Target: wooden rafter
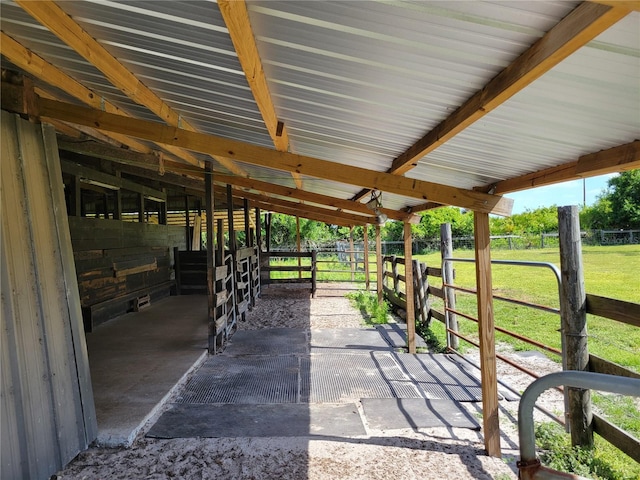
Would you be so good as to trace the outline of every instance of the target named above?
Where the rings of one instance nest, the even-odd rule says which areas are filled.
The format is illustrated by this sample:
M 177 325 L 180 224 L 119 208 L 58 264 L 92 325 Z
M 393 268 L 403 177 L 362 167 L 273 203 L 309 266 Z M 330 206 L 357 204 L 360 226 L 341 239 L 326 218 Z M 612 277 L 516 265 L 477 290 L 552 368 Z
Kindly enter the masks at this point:
M 251 25 L 245 0 L 218 0 L 217 4 L 227 28 L 241 66 L 267 129 L 276 149 L 285 152 L 289 151 L 289 140 L 286 126 L 279 121 L 271 96 Z M 302 188 L 301 178 L 297 173 L 291 172 L 297 187 Z
M 355 212 L 367 215 L 373 214 L 363 203 L 339 199 L 333 197 L 248 178 L 216 173 L 214 177 L 214 182 L 224 185 L 229 184 L 237 187 L 312 203 L 339 210 Z M 151 172 L 158 173 L 158 161 L 156 156 L 118 149 L 93 142 L 79 142 L 59 140 L 59 150 L 72 152 L 116 162 L 121 164 L 118 168 L 125 172 L 144 177 L 148 177 Z M 162 177 L 153 177 L 157 180 L 194 190 L 202 190 L 204 174 L 201 169 L 188 166 L 176 165 L 166 169 L 175 173 L 167 173 Z M 405 212 L 384 208 L 379 210 L 393 220 L 406 221 L 413 224 L 419 221 L 419 217 Z M 131 167 L 123 168 L 123 164 Z
M 145 85 L 56 4 L 50 0 L 37 1 L 17 0 L 18 5 L 24 10 L 90 63 L 103 73 L 108 80 L 135 102 L 146 107 L 169 125 L 178 126 L 189 131 L 197 131 L 193 126 Z M 246 172 L 226 157 L 213 158 L 234 174 L 246 176 Z
M 12 38 L 0 31 L 0 52 L 15 65 L 44 82 L 63 91 L 69 95 L 94 108 L 103 109 L 107 112 L 127 116 L 129 115 L 110 102 L 86 87 Z M 151 153 L 151 149 L 144 144 L 125 135 L 111 133 L 109 137 L 135 151 L 143 153 Z M 174 147 L 163 147 L 169 152 L 188 163 L 198 165 L 198 160 L 190 153 Z M 54 98 L 51 94 L 40 89 L 36 88 L 36 93 L 46 98 Z M 93 129 L 87 131 L 85 126 L 82 131 L 86 134 L 102 140 L 100 136 L 95 134 Z
M 331 162 L 311 157 L 277 151 L 241 142 L 162 125 L 152 122 L 124 117 L 51 100 L 39 99 L 39 110 L 42 116 L 80 124 L 93 126 L 100 129 L 125 134 L 159 143 L 171 145 L 215 156 L 224 156 L 243 162 L 283 171 L 294 172 L 310 176 L 397 194 L 406 196 L 498 215 L 510 215 L 513 201 L 499 196 L 374 171 L 359 167 Z
M 576 161 L 538 171 L 518 177 L 504 180 L 484 189 L 492 190 L 496 193 L 500 194 L 532 188 L 561 182 L 633 169 L 640 168 L 640 141 L 637 140 L 627 144 L 582 156 Z

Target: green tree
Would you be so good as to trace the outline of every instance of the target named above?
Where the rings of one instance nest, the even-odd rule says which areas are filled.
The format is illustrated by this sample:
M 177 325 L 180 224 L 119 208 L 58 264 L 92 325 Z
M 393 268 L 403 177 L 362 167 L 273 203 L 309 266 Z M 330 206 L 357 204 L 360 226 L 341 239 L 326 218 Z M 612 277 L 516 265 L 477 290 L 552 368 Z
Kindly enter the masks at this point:
M 615 228 L 621 228 L 625 229 L 640 228 L 640 169 L 624 171 L 619 175 L 608 180 L 608 190 L 607 197 L 611 204 L 611 214 L 612 222 Z
M 640 228 L 640 170 L 636 169 L 623 172 L 617 176 L 609 179 L 607 188 L 598 198 L 594 205 L 585 209 L 581 213 L 581 223 L 584 228 L 599 229 L 635 229 Z

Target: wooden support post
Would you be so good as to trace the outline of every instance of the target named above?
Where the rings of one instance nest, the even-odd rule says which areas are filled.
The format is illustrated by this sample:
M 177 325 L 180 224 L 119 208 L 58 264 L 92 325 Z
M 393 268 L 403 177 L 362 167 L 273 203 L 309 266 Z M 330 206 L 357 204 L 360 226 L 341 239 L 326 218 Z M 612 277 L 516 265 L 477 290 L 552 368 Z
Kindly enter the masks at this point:
M 383 263 L 382 259 L 381 236 L 381 227 L 378 225 L 376 225 L 376 279 L 377 287 L 378 303 L 382 303 L 383 299 Z
M 251 239 L 249 209 L 249 203 L 248 199 L 243 200 L 244 217 L 245 239 L 245 247 L 251 247 Z
M 209 354 L 215 354 L 217 330 L 216 325 L 216 305 L 217 301 L 215 285 L 216 281 L 215 274 L 214 249 L 214 229 L 213 225 L 215 206 L 214 196 L 213 173 L 211 163 L 207 162 L 205 170 L 205 197 L 206 209 L 207 265 L 207 284 L 208 306 L 208 346 Z
M 364 256 L 364 264 L 365 282 L 366 290 L 368 291 L 370 290 L 369 257 L 368 233 L 368 224 L 365 224 L 363 228 Z
M 300 220 L 299 216 L 296 216 L 296 238 L 297 252 L 300 253 L 301 251 L 300 224 Z M 301 269 L 301 258 L 299 255 L 297 259 L 298 264 L 298 268 Z M 302 277 L 302 271 L 300 270 L 299 269 L 298 274 L 299 279 L 303 278 Z
M 411 224 L 408 222 L 404 222 L 404 243 L 405 265 L 405 283 L 406 305 L 407 339 L 407 345 L 410 354 L 416 354 L 415 331 L 416 324 L 415 321 L 415 305 L 412 260 L 412 239 Z
M 440 247 L 442 259 L 453 257 L 453 252 L 451 224 L 447 223 L 443 223 L 440 227 L 441 244 Z M 442 262 L 442 277 L 443 283 L 454 284 L 455 278 L 453 262 Z M 445 298 L 445 307 L 452 309 L 456 309 L 456 293 L 454 288 L 444 288 Z M 448 310 L 445 309 L 445 324 L 447 328 L 458 333 L 458 324 L 456 315 Z M 459 347 L 459 337 L 447 331 L 447 347 L 456 351 Z
M 558 223 L 561 271 L 561 286 L 560 309 L 563 338 L 563 356 L 566 370 L 587 371 L 589 358 L 587 336 L 586 296 L 583 272 L 581 246 L 581 239 L 578 207 L 574 206 L 558 207 Z M 593 448 L 593 431 L 590 390 L 586 389 L 568 388 L 568 420 L 571 434 L 572 444 L 590 448 Z
M 216 266 L 222 266 L 224 263 L 224 222 L 221 218 L 217 220 L 217 227 L 216 231 L 217 235 L 216 254 Z
M 474 229 L 478 319 L 480 353 L 484 439 L 485 447 L 488 455 L 497 457 L 501 457 L 499 420 L 498 413 L 498 398 L 496 364 L 494 318 L 492 288 L 492 278 L 490 248 L 489 214 L 474 212 Z
M 268 212 L 266 216 L 266 252 L 268 253 L 270 252 L 271 234 L 271 220 L 272 216 L 271 212 Z
M 185 219 L 186 239 L 187 251 L 191 251 L 191 246 L 192 242 L 191 237 L 190 223 L 189 204 L 189 196 L 185 194 Z
M 73 177 L 73 188 L 74 190 L 72 196 L 72 205 L 73 203 L 72 209 L 73 215 L 77 217 L 82 217 L 82 204 L 81 183 L 78 175 Z
M 114 216 L 113 218 L 117 220 L 121 220 L 122 218 L 122 193 L 120 189 L 114 192 L 116 193 L 115 194 Z
M 229 183 L 226 187 L 227 197 L 227 214 L 228 222 L 229 244 L 229 248 L 235 260 L 235 256 L 237 251 L 237 242 L 235 230 L 234 225 L 234 215 L 233 202 L 232 187 Z
M 354 248 L 354 244 L 353 231 L 354 230 L 353 226 L 350 227 L 349 236 L 350 259 L 351 281 L 354 282 L 355 280 L 355 276 L 356 260 Z
M 317 252 L 318 251 L 314 250 L 311 252 L 312 272 L 312 292 L 312 296 L 314 299 L 316 295 L 317 283 Z
M 174 263 L 174 272 L 176 284 L 176 291 L 177 295 L 181 295 L 181 273 L 180 262 L 179 247 L 173 247 Z
M 262 250 L 262 230 L 261 213 L 260 208 L 255 208 L 255 212 L 256 234 L 256 244 L 258 248 L 258 254 L 259 256 Z
M 138 215 L 138 220 L 140 223 L 144 223 L 146 221 L 145 216 L 145 204 L 143 195 L 141 193 L 137 194 L 138 210 L 139 210 Z

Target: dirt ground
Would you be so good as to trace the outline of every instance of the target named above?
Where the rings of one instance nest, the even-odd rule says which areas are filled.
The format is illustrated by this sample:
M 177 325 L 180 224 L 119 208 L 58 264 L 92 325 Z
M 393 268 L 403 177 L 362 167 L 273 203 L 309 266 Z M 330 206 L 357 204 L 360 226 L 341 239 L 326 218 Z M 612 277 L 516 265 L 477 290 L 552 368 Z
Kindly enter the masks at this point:
M 161 440 L 140 437 L 130 448 L 112 449 L 93 447 L 81 453 L 63 470 L 56 475 L 58 479 L 275 479 L 283 480 L 386 479 L 517 479 L 515 464 L 518 456 L 517 430 L 515 426 L 518 402 L 500 401 L 502 459 L 485 456 L 482 432 L 455 428 L 402 429 L 385 431 L 372 429 L 365 423 L 367 435 L 330 441 L 310 438 L 230 438 L 216 439 L 204 438 Z M 362 314 L 352 307 L 344 296 L 350 287 L 340 284 L 321 285 L 315 300 L 309 298 L 308 289 L 292 288 L 264 288 L 262 297 L 239 329 L 249 329 L 284 327 L 309 328 L 353 328 L 363 324 Z M 558 365 L 539 355 L 522 356 L 503 348 L 501 353 L 518 360 L 529 368 L 542 374 L 557 370 Z M 521 393 L 531 379 L 499 361 L 498 377 Z M 553 412 L 562 411 L 562 396 L 555 391 L 542 396 L 543 406 Z M 467 404 L 478 418 L 482 408 L 480 404 Z M 536 413 L 538 419 L 547 419 L 542 414 Z

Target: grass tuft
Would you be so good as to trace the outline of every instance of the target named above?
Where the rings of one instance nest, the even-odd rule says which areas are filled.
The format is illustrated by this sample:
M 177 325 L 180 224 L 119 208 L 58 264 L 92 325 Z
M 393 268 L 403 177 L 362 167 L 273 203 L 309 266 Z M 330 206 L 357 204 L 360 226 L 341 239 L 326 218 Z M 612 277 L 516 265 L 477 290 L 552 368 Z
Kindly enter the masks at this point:
M 365 320 L 365 323 L 370 325 L 375 324 L 387 324 L 389 321 L 389 304 L 385 301 L 378 303 L 377 294 L 368 291 L 360 290 L 361 291 L 351 292 L 346 294 L 346 297 L 349 298 L 352 304 L 361 311 Z

